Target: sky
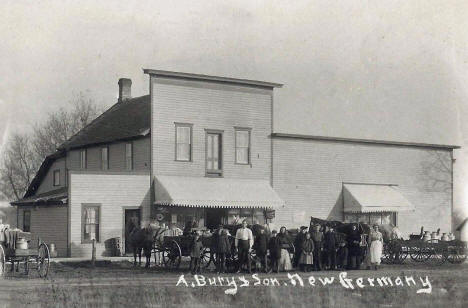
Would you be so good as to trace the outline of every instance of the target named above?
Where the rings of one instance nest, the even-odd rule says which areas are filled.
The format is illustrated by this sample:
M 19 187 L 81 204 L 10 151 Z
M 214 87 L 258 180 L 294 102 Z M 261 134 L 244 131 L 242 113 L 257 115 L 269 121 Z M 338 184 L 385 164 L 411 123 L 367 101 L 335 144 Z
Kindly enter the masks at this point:
M 149 91 L 148 76 L 143 74 L 142 68 L 148 68 L 260 80 L 283 83 L 285 87 L 275 90 L 275 131 L 325 136 L 445 144 L 468 145 L 468 99 L 468 1 L 406 1 L 321 1 L 96 1 L 2 1 L 0 5 L 0 147 L 10 132 L 27 130 L 58 108 L 64 106 L 79 92 L 84 92 L 100 105 L 109 106 L 116 102 L 118 91 L 117 82 L 120 77 L 132 78 L 132 96 L 146 95 Z M 468 204 L 468 150 L 456 151 L 457 167 L 455 174 L 459 203 Z

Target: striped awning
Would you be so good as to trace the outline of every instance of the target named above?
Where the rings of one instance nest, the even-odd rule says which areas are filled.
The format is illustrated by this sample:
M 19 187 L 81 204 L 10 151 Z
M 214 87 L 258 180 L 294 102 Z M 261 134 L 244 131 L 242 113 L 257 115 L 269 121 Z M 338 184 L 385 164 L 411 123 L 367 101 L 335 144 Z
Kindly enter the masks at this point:
M 167 176 L 156 176 L 155 181 L 155 204 L 162 205 L 193 207 L 235 208 L 276 208 L 284 205 L 284 201 L 277 194 L 266 180 L 229 179 L 223 178 L 195 177 Z
M 343 184 L 344 212 L 347 213 L 360 213 L 383 212 L 391 212 L 414 211 L 414 207 L 402 194 L 396 185 L 358 184 L 349 184 Z

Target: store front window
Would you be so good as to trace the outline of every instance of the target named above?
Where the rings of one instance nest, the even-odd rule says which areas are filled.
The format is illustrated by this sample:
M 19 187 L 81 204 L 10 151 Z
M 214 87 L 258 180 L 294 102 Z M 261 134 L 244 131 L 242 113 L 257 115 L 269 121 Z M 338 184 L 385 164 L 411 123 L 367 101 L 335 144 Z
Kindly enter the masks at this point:
M 344 221 L 348 223 L 363 223 L 371 225 L 376 224 L 380 225 L 381 224 L 390 224 L 396 226 L 397 224 L 397 212 L 384 212 L 382 213 L 345 213 Z

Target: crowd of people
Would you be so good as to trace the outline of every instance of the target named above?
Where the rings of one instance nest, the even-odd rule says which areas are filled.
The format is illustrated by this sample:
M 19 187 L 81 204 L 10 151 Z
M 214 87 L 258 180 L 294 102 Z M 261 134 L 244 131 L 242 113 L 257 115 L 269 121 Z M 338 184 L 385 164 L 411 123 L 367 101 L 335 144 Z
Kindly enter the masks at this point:
M 210 249 L 215 256 L 217 273 L 225 273 L 227 256 L 233 253 L 237 253 L 237 272 L 252 272 L 252 262 L 255 261 L 255 266 L 258 271 L 271 272 L 287 271 L 298 269 L 305 272 L 327 270 L 347 270 L 360 269 L 363 263 L 366 268 L 378 269 L 382 255 L 383 245 L 383 238 L 378 225 L 373 226 L 368 237 L 364 236 L 358 229 L 356 225 L 351 226 L 352 230 L 345 237 L 341 234 L 335 232 L 334 228 L 330 226 L 324 228 L 318 224 L 314 226 L 312 231 L 304 225 L 300 228 L 293 242 L 285 227 L 281 227 L 279 231 L 273 230 L 267 233 L 264 228 L 259 228 L 254 234 L 248 225 L 245 220 L 233 236 L 222 224 L 213 234 Z M 191 261 L 190 269 L 193 274 L 200 272 L 200 257 L 203 247 L 200 236 L 195 234 L 190 250 Z M 232 245 L 229 237 L 234 237 L 234 251 L 232 251 Z M 252 260 L 251 250 L 255 250 L 255 260 Z

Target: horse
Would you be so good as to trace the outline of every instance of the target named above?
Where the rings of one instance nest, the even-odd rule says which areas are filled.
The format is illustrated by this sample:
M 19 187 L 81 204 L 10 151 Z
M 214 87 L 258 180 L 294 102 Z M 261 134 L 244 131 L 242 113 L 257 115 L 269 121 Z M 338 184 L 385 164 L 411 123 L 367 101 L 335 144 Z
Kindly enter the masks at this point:
M 139 266 L 141 266 L 141 259 L 142 249 L 146 258 L 146 262 L 145 266 L 147 269 L 150 265 L 151 252 L 153 245 L 153 231 L 150 225 L 144 228 L 140 228 L 135 226 L 130 233 L 128 238 L 129 244 L 132 249 L 134 258 L 134 266 L 138 265 L 137 264 L 137 253 L 139 257 Z

